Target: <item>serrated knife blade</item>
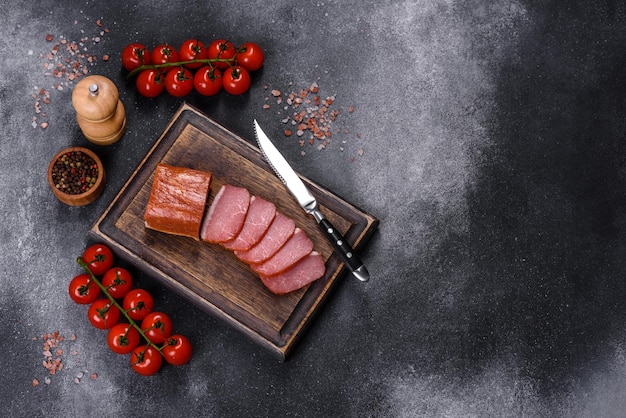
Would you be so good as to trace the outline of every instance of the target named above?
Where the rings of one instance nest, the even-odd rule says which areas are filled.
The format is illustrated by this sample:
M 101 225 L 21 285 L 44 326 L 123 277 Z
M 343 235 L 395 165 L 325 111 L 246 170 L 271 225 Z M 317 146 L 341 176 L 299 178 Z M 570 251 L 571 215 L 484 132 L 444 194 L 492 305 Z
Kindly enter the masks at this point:
M 361 281 L 368 281 L 370 277 L 368 270 L 355 252 L 346 240 L 326 218 L 320 211 L 318 202 L 300 178 L 269 138 L 263 131 L 255 118 L 254 125 L 256 139 L 260 149 L 268 162 L 278 177 L 285 185 L 289 191 L 295 198 L 301 207 L 309 214 L 313 216 L 335 250 L 342 258 L 345 264 L 354 276 Z

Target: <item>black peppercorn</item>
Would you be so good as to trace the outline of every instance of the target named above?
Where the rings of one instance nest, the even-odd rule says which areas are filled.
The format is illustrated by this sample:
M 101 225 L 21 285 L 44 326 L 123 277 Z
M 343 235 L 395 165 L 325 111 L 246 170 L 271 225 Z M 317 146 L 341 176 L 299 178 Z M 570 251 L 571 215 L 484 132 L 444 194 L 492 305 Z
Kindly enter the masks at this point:
M 52 179 L 55 187 L 64 193 L 74 195 L 84 193 L 93 187 L 97 180 L 98 176 L 98 167 L 96 162 L 88 155 L 80 151 L 72 151 L 62 155 L 56 160 L 52 169 Z

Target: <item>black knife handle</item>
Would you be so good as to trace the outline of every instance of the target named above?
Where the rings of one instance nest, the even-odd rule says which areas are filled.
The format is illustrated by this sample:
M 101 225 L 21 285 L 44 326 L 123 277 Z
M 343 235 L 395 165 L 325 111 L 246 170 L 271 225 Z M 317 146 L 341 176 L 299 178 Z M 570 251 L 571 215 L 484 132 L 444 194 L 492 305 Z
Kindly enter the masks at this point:
M 348 268 L 353 272 L 363 266 L 363 263 L 350 245 L 337 229 L 325 218 L 324 218 L 319 221 L 319 225 L 323 232 L 325 233 L 335 250 L 343 259 Z

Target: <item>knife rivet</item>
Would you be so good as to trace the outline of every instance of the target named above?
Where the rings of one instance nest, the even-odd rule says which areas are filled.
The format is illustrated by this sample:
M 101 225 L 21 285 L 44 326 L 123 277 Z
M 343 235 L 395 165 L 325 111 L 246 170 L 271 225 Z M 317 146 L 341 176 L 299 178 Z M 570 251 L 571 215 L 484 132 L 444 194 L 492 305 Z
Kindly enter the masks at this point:
M 347 258 L 352 258 L 352 254 L 351 252 L 347 252 L 346 255 Z
M 337 245 L 342 246 L 340 245 L 344 245 L 343 244 L 342 240 L 337 240 Z
M 334 232 L 333 228 L 328 228 L 327 231 L 330 235 L 331 234 Z

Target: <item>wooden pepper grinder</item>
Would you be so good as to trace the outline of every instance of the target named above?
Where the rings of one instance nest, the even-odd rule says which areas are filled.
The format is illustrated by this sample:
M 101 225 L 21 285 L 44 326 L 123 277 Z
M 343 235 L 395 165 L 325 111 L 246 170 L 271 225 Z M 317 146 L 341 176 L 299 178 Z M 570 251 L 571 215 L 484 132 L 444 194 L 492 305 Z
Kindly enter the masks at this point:
M 93 75 L 84 78 L 77 83 L 72 94 L 72 103 L 77 115 L 77 122 L 86 138 L 91 142 L 98 145 L 109 145 L 116 142 L 123 136 L 126 126 L 126 119 L 124 106 L 119 98 L 119 93 L 113 82 L 104 76 Z

